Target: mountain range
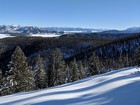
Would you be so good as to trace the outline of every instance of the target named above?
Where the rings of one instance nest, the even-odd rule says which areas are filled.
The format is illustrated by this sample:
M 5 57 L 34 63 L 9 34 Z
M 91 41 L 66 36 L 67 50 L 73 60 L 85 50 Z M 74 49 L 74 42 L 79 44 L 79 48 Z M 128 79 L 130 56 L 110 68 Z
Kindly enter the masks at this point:
M 112 30 L 100 29 L 84 28 L 77 28 L 61 27 L 41 27 L 31 26 L 27 26 L 11 25 L 0 25 L 0 34 L 6 34 L 15 35 L 15 34 L 19 35 L 24 34 L 24 35 L 39 34 L 49 34 L 47 33 L 51 34 L 49 33 L 53 34 L 51 33 L 56 34 L 62 34 L 77 33 L 110 33 L 108 34 L 114 33 L 112 34 L 117 33 L 117 34 L 120 33 L 140 33 L 140 27 L 132 27 L 125 30 Z
M 111 34 L 114 33 L 112 34 L 117 33 L 115 34 L 124 33 L 140 33 L 140 27 L 131 27 L 129 28 L 128 28 L 124 30 L 109 30 L 101 32 L 102 33 L 107 33 Z

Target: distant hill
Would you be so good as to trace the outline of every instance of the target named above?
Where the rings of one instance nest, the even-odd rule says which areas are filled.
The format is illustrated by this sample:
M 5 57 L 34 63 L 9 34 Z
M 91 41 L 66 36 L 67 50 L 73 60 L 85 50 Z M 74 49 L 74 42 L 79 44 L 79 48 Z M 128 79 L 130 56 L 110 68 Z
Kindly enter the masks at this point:
M 101 32 L 102 33 L 114 34 L 125 33 L 140 33 L 140 27 L 130 27 L 130 28 L 123 30 L 109 30 Z

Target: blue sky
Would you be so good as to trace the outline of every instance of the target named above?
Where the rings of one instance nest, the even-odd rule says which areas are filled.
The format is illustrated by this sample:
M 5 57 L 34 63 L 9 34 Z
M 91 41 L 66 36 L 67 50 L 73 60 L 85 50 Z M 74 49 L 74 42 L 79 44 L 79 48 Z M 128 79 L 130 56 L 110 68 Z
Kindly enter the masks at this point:
M 133 26 L 140 26 L 140 0 L 0 0 L 0 24 L 4 24 L 9 25 L 13 24 L 18 25 L 31 25 L 35 26 L 52 27 L 52 26 L 57 27 L 79 27 L 90 28 L 111 29 L 124 29 Z

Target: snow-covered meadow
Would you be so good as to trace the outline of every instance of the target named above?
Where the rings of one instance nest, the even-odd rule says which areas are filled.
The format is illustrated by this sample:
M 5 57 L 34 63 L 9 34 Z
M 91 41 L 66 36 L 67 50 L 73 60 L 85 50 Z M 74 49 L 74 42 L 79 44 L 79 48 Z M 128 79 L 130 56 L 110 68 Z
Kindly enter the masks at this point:
M 62 35 L 52 34 L 32 34 L 29 36 L 36 37 L 58 37 Z M 16 36 L 11 36 L 7 34 L 0 34 L 0 39 L 6 38 L 9 37 L 14 37 Z
M 7 34 L 0 34 L 0 39 L 10 37 L 14 37 Z
M 36 37 L 58 37 L 62 35 L 52 34 L 31 34 L 31 36 Z
M 0 97 L 0 105 L 140 105 L 140 98 L 139 100 L 140 92 L 140 73 L 138 68 L 136 67 L 129 67 L 131 68 L 126 68 L 109 72 L 104 74 L 91 77 L 75 82 L 63 85 L 41 90 L 29 92 L 23 92 L 11 95 Z

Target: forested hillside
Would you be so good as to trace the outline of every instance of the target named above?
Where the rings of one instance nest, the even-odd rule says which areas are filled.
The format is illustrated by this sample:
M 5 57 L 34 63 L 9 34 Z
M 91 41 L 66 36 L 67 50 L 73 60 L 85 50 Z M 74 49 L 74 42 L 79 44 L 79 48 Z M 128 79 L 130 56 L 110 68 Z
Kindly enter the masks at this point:
M 139 47 L 140 43 L 140 34 L 134 34 L 134 35 L 123 38 L 112 39 L 112 38 L 107 39 L 105 38 L 63 38 L 65 37 L 57 38 L 52 38 L 30 37 L 16 37 L 1 39 L 0 42 L 0 82 L 1 80 L 0 89 L 0 95 L 5 95 L 19 92 L 24 91 L 28 91 L 42 89 L 48 87 L 58 86 L 63 84 L 72 82 L 91 76 L 108 72 L 115 69 L 133 66 L 140 64 L 140 51 Z
M 64 58 L 68 58 L 82 51 L 83 51 L 91 46 L 95 46 L 94 47 L 102 45 L 106 43 L 112 42 L 113 39 L 99 38 L 51 38 L 33 37 L 12 37 L 14 38 L 10 38 L 0 39 L 0 68 L 3 70 L 7 69 L 6 67 L 10 60 L 12 54 L 15 49 L 16 46 L 20 46 L 23 50 L 25 54 L 28 58 L 34 58 L 39 54 L 45 59 L 47 59 L 51 51 L 57 48 L 59 48 L 60 49 L 62 53 Z

